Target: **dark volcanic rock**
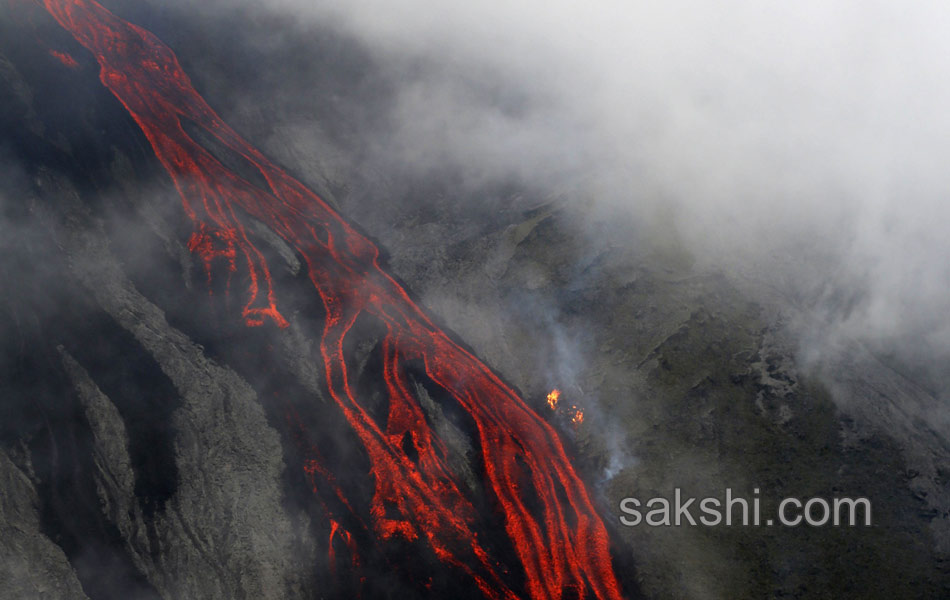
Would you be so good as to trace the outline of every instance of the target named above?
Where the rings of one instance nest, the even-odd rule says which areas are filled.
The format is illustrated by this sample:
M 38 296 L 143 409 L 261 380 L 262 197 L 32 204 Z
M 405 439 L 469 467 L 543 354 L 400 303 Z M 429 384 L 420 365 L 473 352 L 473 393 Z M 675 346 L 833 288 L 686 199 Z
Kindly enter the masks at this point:
M 433 182 L 363 163 L 365 141 L 354 133 L 385 103 L 386 78 L 365 54 L 329 31 L 298 31 L 240 61 L 212 48 L 229 46 L 233 29 L 201 14 L 189 17 L 144 3 L 115 2 L 113 9 L 138 16 L 177 50 L 195 82 L 226 119 L 261 149 L 335 203 L 388 252 L 391 270 L 452 331 L 556 424 L 596 498 L 614 539 L 615 562 L 632 596 L 699 598 L 940 597 L 949 583 L 950 450 L 940 429 L 919 419 L 937 404 L 933 394 L 857 343 L 818 369 L 800 360 L 791 325 L 801 316 L 794 301 L 745 277 L 696 266 L 669 231 L 640 231 L 531 190 L 458 188 L 452 174 Z M 359 586 L 372 598 L 461 597 L 450 574 L 420 583 L 436 562 L 416 546 L 376 548 L 365 559 L 368 582 L 342 581 L 330 574 L 328 511 L 317 506 L 299 455 L 300 436 L 346 470 L 339 482 L 359 511 L 367 507 L 374 489 L 367 462 L 341 417 L 328 407 L 314 343 L 324 310 L 303 289 L 300 257 L 263 225 L 254 227 L 286 298 L 287 330 L 246 329 L 240 322 L 240 281 L 206 280 L 202 265 L 184 247 L 190 231 L 177 197 L 134 122 L 89 72 L 95 68 L 63 31 L 40 19 L 37 38 L 11 13 L 0 15 L 0 116 L 10 177 L 0 194 L 2 392 L 0 430 L 0 596 L 7 598 L 282 598 L 350 597 Z M 616 521 L 621 497 L 671 496 L 675 486 L 690 496 L 722 496 L 727 486 L 748 498 L 756 487 L 769 511 L 782 497 L 866 496 L 874 506 L 874 528 L 624 528 Z M 433 427 L 447 443 L 450 464 L 472 492 L 480 493 L 479 468 L 467 424 L 440 403 L 420 375 L 415 389 Z M 378 334 L 368 322 L 351 348 L 351 367 L 368 407 L 382 401 Z M 273 92 L 268 69 L 280 63 L 324 104 Z M 572 427 L 568 413 L 547 411 L 543 396 L 555 386 L 586 415 L 583 425 Z M 74 51 L 82 71 L 71 71 L 49 57 L 41 41 Z M 226 18 L 251 30 L 275 26 L 238 12 Z M 318 59 L 303 66 L 290 60 L 302 47 Z M 499 556 L 511 558 L 501 533 L 492 531 Z

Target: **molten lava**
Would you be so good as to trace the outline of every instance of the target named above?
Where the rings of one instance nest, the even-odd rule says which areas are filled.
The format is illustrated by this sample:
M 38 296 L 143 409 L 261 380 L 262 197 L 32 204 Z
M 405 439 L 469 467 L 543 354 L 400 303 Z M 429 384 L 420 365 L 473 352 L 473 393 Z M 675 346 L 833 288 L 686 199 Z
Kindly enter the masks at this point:
M 524 572 L 524 594 L 535 599 L 557 599 L 565 595 L 617 600 L 622 594 L 612 567 L 607 532 L 553 428 L 478 359 L 447 336 L 410 299 L 405 290 L 378 265 L 379 250 L 312 191 L 277 167 L 221 120 L 196 91 L 171 50 L 151 33 L 119 18 L 93 0 L 43 0 L 50 14 L 94 55 L 100 67 L 100 80 L 131 114 L 174 183 L 196 231 L 187 246 L 202 259 L 209 274 L 214 264 L 223 260 L 229 273 L 241 267 L 248 277 L 247 301 L 242 311 L 246 325 L 259 326 L 269 322 L 286 328 L 265 256 L 252 242 L 246 214 L 269 227 L 301 256 L 311 282 L 327 313 L 319 347 L 327 391 L 358 437 L 370 461 L 375 488 L 369 518 L 380 541 L 396 536 L 425 543 L 442 563 L 468 577 L 487 598 L 517 598 L 522 591 L 509 588 L 501 567 L 474 533 L 475 510 L 446 461 L 444 444 L 428 425 L 404 365 L 409 361 L 421 363 L 428 378 L 453 397 L 475 424 L 487 486 L 503 516 L 505 529 Z M 344 339 L 363 313 L 381 320 L 386 332 L 382 345 L 385 386 L 389 395 L 389 417 L 383 428 L 355 397 L 344 355 Z M 185 119 L 255 166 L 267 184 L 264 191 L 224 165 L 185 131 Z M 331 557 L 344 547 L 356 557 L 351 538 L 333 519 L 330 537 Z M 311 477 L 328 480 L 318 456 L 310 456 L 304 468 Z M 406 444 L 412 445 L 412 459 L 407 455 Z
M 49 54 L 60 62 L 67 67 L 73 69 L 79 69 L 79 64 L 70 54 L 63 52 L 50 49 Z
M 556 410 L 558 405 L 559 398 L 561 393 L 558 389 L 554 389 L 548 394 L 546 399 L 547 403 L 551 410 Z
M 583 423 L 584 419 L 584 414 L 583 410 L 576 407 L 572 407 L 572 410 L 575 410 L 571 420 L 574 425 L 578 426 Z

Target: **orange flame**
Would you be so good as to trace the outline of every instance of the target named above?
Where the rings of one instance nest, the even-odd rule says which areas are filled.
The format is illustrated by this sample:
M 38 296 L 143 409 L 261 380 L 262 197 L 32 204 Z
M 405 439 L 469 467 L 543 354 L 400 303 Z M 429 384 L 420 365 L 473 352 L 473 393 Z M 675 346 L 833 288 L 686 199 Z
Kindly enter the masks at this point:
M 579 409 L 575 406 L 572 406 L 572 410 L 575 411 L 573 416 L 571 420 L 574 425 L 578 426 L 583 423 L 584 417 L 583 409 Z
M 551 410 L 556 410 L 561 392 L 557 389 L 553 389 L 547 396 L 547 403 Z

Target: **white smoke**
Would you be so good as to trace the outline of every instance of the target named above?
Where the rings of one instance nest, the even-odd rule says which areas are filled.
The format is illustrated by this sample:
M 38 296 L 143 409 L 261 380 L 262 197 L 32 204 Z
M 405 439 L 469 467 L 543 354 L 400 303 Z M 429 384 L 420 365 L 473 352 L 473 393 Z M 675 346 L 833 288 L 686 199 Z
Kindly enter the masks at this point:
M 246 0 L 228 0 L 353 35 L 384 66 L 401 75 L 387 117 L 392 129 L 374 143 L 377 159 L 417 173 L 449 167 L 461 171 L 472 185 L 515 180 L 536 188 L 560 191 L 641 222 L 662 213 L 695 256 L 725 270 L 753 274 L 798 296 L 821 324 L 823 336 L 845 335 L 905 347 L 927 346 L 929 354 L 950 351 L 950 293 L 950 236 L 944 235 L 950 207 L 943 199 L 950 189 L 947 162 L 950 152 L 950 66 L 950 6 L 936 2 L 895 3 L 832 0 L 785 3 L 737 0 L 715 3 L 681 0 L 660 3 L 605 1 L 581 3 L 558 0 L 439 2 L 433 0 L 271 1 L 263 8 Z

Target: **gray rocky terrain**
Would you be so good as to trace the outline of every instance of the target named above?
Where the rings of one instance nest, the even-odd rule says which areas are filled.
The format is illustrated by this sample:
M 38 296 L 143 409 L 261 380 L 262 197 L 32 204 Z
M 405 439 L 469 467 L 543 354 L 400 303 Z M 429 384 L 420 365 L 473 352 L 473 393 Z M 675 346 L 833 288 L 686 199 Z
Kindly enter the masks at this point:
M 802 355 L 800 331 L 806 316 L 800 299 L 744 273 L 703 263 L 670 230 L 638 228 L 563 197 L 514 186 L 504 189 L 459 186 L 451 173 L 423 181 L 369 162 L 354 121 L 371 117 L 387 86 L 369 59 L 326 31 L 293 34 L 271 47 L 235 51 L 233 65 L 201 47 L 226 43 L 230 28 L 148 3 L 113 3 L 115 9 L 138 17 L 176 50 L 197 87 L 229 123 L 278 163 L 333 202 L 386 252 L 389 268 L 434 316 L 555 424 L 612 534 L 615 566 L 632 598 L 938 598 L 950 593 L 950 449 L 940 414 L 939 390 L 905 372 L 900 363 L 854 339 L 816 363 Z M 209 293 L 200 261 L 185 248 L 189 230 L 178 199 L 134 123 L 96 79 L 90 56 L 78 71 L 58 67 L 12 13 L 0 14 L 0 100 L 6 182 L 0 190 L 2 374 L 0 392 L 0 598 L 323 598 L 340 592 L 328 582 L 328 526 L 313 507 L 286 420 L 291 405 L 315 435 L 336 440 L 334 460 L 352 463 L 350 489 L 371 495 L 364 465 L 326 400 L 313 345 L 322 314 L 300 290 L 299 258 L 262 224 L 259 230 L 289 298 L 289 329 L 247 329 Z M 873 505 L 873 527 L 625 527 L 619 522 L 621 498 L 671 497 L 674 486 L 691 496 L 722 496 L 727 487 L 749 498 L 756 487 L 769 512 L 782 497 L 868 497 Z M 310 96 L 337 97 L 317 109 L 294 94 L 275 94 L 267 65 L 285 63 L 300 42 L 321 58 L 304 73 L 321 82 Z M 415 598 L 421 591 L 406 584 L 416 566 L 396 566 L 405 548 L 379 549 L 364 597 Z M 475 491 L 481 486 L 465 434 L 448 420 L 419 384 L 431 418 L 452 447 L 453 463 Z M 352 358 L 368 399 L 380 395 L 370 333 Z M 552 388 L 562 389 L 562 402 L 585 411 L 580 426 L 544 404 Z M 39 39 L 72 48 L 66 33 L 41 20 Z M 227 18 L 252 30 L 277 26 L 237 13 Z M 451 574 L 434 584 L 437 591 L 451 589 Z

